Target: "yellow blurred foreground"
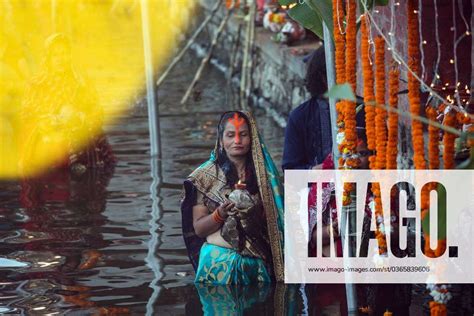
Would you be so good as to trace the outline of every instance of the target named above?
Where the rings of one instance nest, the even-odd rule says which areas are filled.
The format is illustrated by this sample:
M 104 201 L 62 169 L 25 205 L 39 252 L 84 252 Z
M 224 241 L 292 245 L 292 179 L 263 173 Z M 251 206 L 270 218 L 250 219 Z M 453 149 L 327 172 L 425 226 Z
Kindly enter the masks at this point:
M 51 166 L 59 165 L 101 132 L 103 123 L 134 104 L 136 96 L 142 94 L 145 88 L 145 68 L 143 42 L 142 12 L 148 12 L 154 73 L 164 66 L 192 14 L 194 0 L 1 0 L 0 5 L 0 178 L 11 178 L 35 175 Z

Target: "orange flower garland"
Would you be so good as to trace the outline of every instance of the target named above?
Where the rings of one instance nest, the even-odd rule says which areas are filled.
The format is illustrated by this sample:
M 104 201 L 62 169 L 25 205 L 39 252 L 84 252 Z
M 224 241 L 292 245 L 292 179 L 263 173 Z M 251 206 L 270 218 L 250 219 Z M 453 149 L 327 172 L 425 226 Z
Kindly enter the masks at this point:
M 385 50 L 384 52 L 385 43 L 382 37 L 379 36 L 374 39 L 375 45 L 375 82 L 376 90 L 375 97 L 377 105 L 385 105 Z M 376 110 L 375 124 L 376 140 L 376 169 L 385 169 L 386 165 L 387 132 L 386 121 L 387 112 L 385 109 L 377 107 Z
M 356 16 L 356 8 L 357 10 L 356 0 L 347 0 L 347 14 L 346 18 L 347 22 L 346 33 L 346 64 L 345 75 L 346 81 L 350 84 L 353 91 L 355 94 L 356 88 L 357 59 L 356 34 L 357 33 Z M 356 103 L 352 101 L 345 101 L 344 121 L 345 131 L 345 154 L 351 154 L 355 153 L 357 144 L 356 121 Z M 356 168 L 358 165 L 358 159 L 348 158 L 346 161 L 347 166 L 351 168 Z
M 431 313 L 432 316 L 440 316 L 447 315 L 447 308 L 445 304 L 440 303 L 432 301 L 429 304 L 430 309 Z
M 408 66 L 415 74 L 419 74 L 419 35 L 417 11 L 417 1 L 413 0 L 408 0 L 407 5 L 408 33 Z M 414 161 L 415 169 L 421 170 L 426 168 L 426 163 L 424 157 L 424 140 L 422 123 L 416 120 L 412 119 L 412 140 L 414 152 Z M 410 107 L 410 112 L 414 115 L 420 115 L 421 108 L 420 103 L 420 85 L 416 78 L 408 71 L 408 95 Z M 422 192 L 421 195 L 421 215 L 422 219 L 426 216 L 429 210 L 429 195 Z M 429 249 L 425 248 L 425 255 L 430 256 Z M 425 242 L 429 240 L 429 236 L 425 233 Z M 428 241 L 424 245 L 429 246 Z
M 462 125 L 465 124 L 470 124 L 471 120 L 469 116 L 466 114 L 459 112 L 457 112 L 456 115 L 456 119 L 458 123 Z
M 453 169 L 455 166 L 454 160 L 455 146 L 455 141 L 456 135 L 445 131 L 443 136 L 444 150 L 443 156 L 444 162 L 444 169 Z M 455 127 L 456 120 L 456 116 L 452 113 L 447 113 L 444 119 L 444 125 L 451 127 Z
M 438 128 L 430 124 L 428 128 L 429 134 L 429 152 L 428 156 L 429 160 L 429 168 L 434 170 L 435 169 L 439 169 L 440 164 L 439 155 L 439 128 Z M 427 110 L 427 115 L 430 120 L 436 122 L 437 120 L 437 112 L 435 108 L 430 106 Z
M 335 60 L 336 80 L 336 84 L 343 84 L 345 81 L 345 38 L 341 31 L 344 26 L 344 11 L 342 3 L 343 0 L 332 0 L 333 16 L 333 33 L 335 45 Z M 336 104 L 337 121 L 338 131 L 340 133 L 344 132 L 344 101 L 338 101 Z M 339 159 L 339 166 L 342 166 L 344 164 L 344 160 L 341 155 Z M 343 145 L 339 144 L 338 148 L 341 153 L 343 152 Z
M 345 69 L 345 79 L 350 84 L 353 91 L 355 94 L 357 81 L 356 75 L 357 71 L 357 40 L 356 36 L 357 32 L 357 20 L 356 15 L 357 5 L 356 0 L 346 0 L 346 23 L 347 21 L 346 32 Z M 346 100 L 344 103 L 344 134 L 343 151 L 344 167 L 347 169 L 354 169 L 359 167 L 359 159 L 356 155 L 357 138 L 356 125 L 356 103 L 352 101 Z M 350 196 L 354 189 L 354 187 L 349 183 L 344 183 L 343 205 L 348 205 L 353 202 Z
M 345 82 L 345 40 L 344 36 L 341 32 L 341 30 L 344 26 L 344 12 L 342 4 L 342 0 L 332 0 L 333 16 L 333 31 L 335 46 L 335 58 L 336 80 L 336 84 L 341 84 Z
M 418 9 L 417 5 L 419 1 L 413 0 L 408 0 L 407 5 L 408 31 L 408 66 L 415 74 L 419 74 L 419 58 L 420 54 L 419 49 L 419 38 L 418 17 L 417 15 Z M 423 128 L 422 123 L 416 120 L 412 120 L 412 140 L 414 152 L 414 162 L 415 168 L 419 170 L 427 168 L 424 156 L 424 147 Z M 420 85 L 417 79 L 408 71 L 408 95 L 410 107 L 410 112 L 415 115 L 420 115 L 421 110 L 420 101 Z M 420 204 L 427 206 L 423 202 Z
M 419 36 L 418 13 L 418 1 L 414 0 L 407 0 L 408 38 L 408 66 L 415 74 L 419 75 L 420 65 Z M 426 162 L 424 156 L 424 144 L 423 127 L 422 123 L 416 120 L 412 119 L 412 140 L 414 152 L 414 161 L 415 169 L 419 170 L 426 169 Z M 420 115 L 421 110 L 420 101 L 420 85 L 417 79 L 408 71 L 408 95 L 410 107 L 410 112 L 414 115 Z M 431 315 L 435 315 L 439 316 L 447 314 L 446 305 L 438 302 L 430 301 L 430 307 Z M 422 219 L 429 213 L 429 195 L 428 190 L 422 190 L 421 197 L 421 215 Z M 424 232 L 425 244 L 425 255 L 429 257 L 436 256 L 430 248 L 429 241 L 429 235 Z M 438 246 L 437 250 L 443 247 Z
M 364 15 L 361 20 L 361 49 L 362 65 L 364 85 L 364 101 L 365 105 L 367 145 L 369 150 L 375 150 L 377 142 L 376 141 L 376 110 L 375 106 L 370 104 L 375 101 L 374 90 L 374 82 L 373 71 L 370 59 L 370 50 L 368 34 L 368 25 L 367 17 Z M 382 228 L 383 223 L 381 194 L 379 185 L 373 185 L 372 190 L 374 198 L 374 202 L 375 208 L 374 213 L 376 221 L 376 229 L 375 234 L 379 247 L 379 254 L 382 255 L 387 253 L 387 244 L 385 232 Z M 376 155 L 369 156 L 369 165 L 370 169 L 376 169 Z M 384 83 L 384 71 L 381 78 Z M 382 65 L 383 63 L 383 54 L 382 56 Z
M 398 139 L 398 114 L 394 112 L 390 112 L 388 120 L 388 135 L 386 165 L 387 169 L 397 169 Z M 398 106 L 398 98 L 399 80 L 400 72 L 398 68 L 392 68 L 389 73 L 389 106 L 396 109 Z
M 372 65 L 370 61 L 370 49 L 368 33 L 368 17 L 364 14 L 361 19 L 361 59 L 363 75 L 364 92 L 365 114 L 366 125 L 367 145 L 368 149 L 372 151 L 376 150 L 375 117 L 375 108 L 372 104 L 375 100 L 374 92 L 373 88 L 374 84 L 373 71 Z M 369 158 L 369 165 L 370 169 L 375 169 L 375 155 L 371 155 Z

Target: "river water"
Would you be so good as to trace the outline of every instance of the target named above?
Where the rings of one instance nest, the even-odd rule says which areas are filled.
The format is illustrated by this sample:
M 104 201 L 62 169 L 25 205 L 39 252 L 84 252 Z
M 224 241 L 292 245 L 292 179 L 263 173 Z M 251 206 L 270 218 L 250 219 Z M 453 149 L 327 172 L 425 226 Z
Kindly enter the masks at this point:
M 208 158 L 216 137 L 216 126 L 221 112 L 233 108 L 232 92 L 226 84 L 223 75 L 213 68 L 208 68 L 191 101 L 184 107 L 179 102 L 200 61 L 191 54 L 175 69 L 158 93 L 162 150 L 162 160 L 151 159 L 149 153 L 149 140 L 146 102 L 142 101 L 112 124 L 104 127 L 109 142 L 118 161 L 113 172 L 88 171 L 80 177 L 63 171 L 57 171 L 30 181 L 0 182 L 0 261 L 0 311 L 9 314 L 90 314 L 103 315 L 129 313 L 154 315 L 158 314 L 189 315 L 199 314 L 207 307 L 201 303 L 210 297 L 225 298 L 235 312 L 257 312 L 261 314 L 273 314 L 281 293 L 292 292 L 293 301 L 300 296 L 298 287 L 278 289 L 271 286 L 267 288 L 222 289 L 216 288 L 197 289 L 193 282 L 193 270 L 188 259 L 182 236 L 179 204 L 183 179 L 195 168 Z M 280 165 L 284 131 L 260 110 L 256 110 L 255 115 L 265 142 L 277 165 Z M 298 314 L 304 302 L 298 298 Z

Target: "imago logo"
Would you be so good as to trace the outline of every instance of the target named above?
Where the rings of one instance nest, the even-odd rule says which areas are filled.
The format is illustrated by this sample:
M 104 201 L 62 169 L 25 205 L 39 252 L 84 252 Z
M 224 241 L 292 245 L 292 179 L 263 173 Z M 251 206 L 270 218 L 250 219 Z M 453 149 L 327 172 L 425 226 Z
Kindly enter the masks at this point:
M 469 170 L 443 170 L 435 171 L 395 170 L 307 171 L 307 170 L 285 172 L 285 261 L 287 282 L 315 282 L 320 283 L 349 282 L 383 282 L 387 283 L 448 282 L 470 283 L 474 281 L 473 273 L 474 263 L 470 245 L 474 237 L 471 225 L 474 208 L 473 189 L 473 172 Z
M 344 236 L 349 246 L 348 256 L 354 257 L 358 255 L 367 258 L 369 241 L 372 239 L 376 241 L 379 254 L 390 254 L 399 258 L 416 256 L 416 247 L 409 251 L 408 247 L 415 244 L 415 234 L 410 234 L 409 230 L 405 229 L 407 243 L 405 247 L 400 246 L 400 223 L 404 227 L 410 227 L 411 231 L 416 231 L 417 225 L 422 225 L 422 231 L 425 237 L 430 236 L 429 232 L 433 231 L 430 226 L 429 216 L 437 216 L 438 230 L 437 246 L 433 249 L 429 238 L 422 239 L 419 245 L 422 253 L 431 258 L 441 257 L 445 252 L 447 243 L 446 224 L 446 188 L 442 183 L 436 182 L 425 183 L 420 190 L 420 211 L 421 221 L 417 223 L 417 217 L 400 216 L 400 198 L 406 197 L 406 209 L 409 213 L 417 211 L 415 199 L 417 191 L 414 185 L 405 181 L 396 183 L 389 189 L 389 208 L 384 210 L 380 196 L 382 190 L 379 182 L 371 182 L 367 183 L 365 196 L 362 196 L 364 203 L 363 210 L 356 210 L 358 214 L 363 214 L 364 219 L 359 227 L 356 222 L 356 216 L 351 216 L 351 208 L 357 207 L 357 182 L 342 182 L 343 191 L 336 195 L 335 182 L 321 182 L 321 188 L 330 188 L 331 191 L 323 190 L 323 195 L 329 196 L 322 196 L 324 203 L 319 209 L 322 215 L 323 229 L 317 229 L 314 225 L 309 227 L 312 232 L 311 238 L 320 238 L 325 246 L 330 239 L 334 241 L 333 245 L 337 245 L 337 237 Z M 308 201 L 316 201 L 318 183 L 309 183 Z M 308 214 L 317 214 L 317 206 L 308 202 Z M 453 245 L 450 249 L 450 257 L 457 257 L 457 247 Z M 386 215 L 390 216 L 390 225 L 388 231 L 384 223 Z M 343 212 L 338 212 L 337 203 L 338 198 L 342 203 Z M 347 223 L 348 230 L 341 231 L 340 222 Z M 341 258 L 345 253 L 336 248 L 335 255 Z M 434 202 L 430 196 L 430 192 L 436 192 L 438 197 Z M 368 239 L 358 243 L 356 236 L 366 237 Z M 386 234 L 390 233 L 390 244 L 387 244 Z M 327 257 L 329 253 L 321 251 L 321 256 Z M 438 212 L 429 212 L 429 210 L 436 208 Z M 339 214 L 345 217 L 342 222 Z M 375 230 L 370 229 L 375 224 Z M 318 242 L 314 240 L 313 245 Z

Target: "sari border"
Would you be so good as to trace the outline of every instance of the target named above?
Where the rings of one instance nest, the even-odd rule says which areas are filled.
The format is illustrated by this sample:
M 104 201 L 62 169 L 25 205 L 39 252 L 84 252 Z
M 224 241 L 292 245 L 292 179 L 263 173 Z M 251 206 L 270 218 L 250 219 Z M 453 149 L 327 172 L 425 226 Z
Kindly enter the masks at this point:
M 272 253 L 275 277 L 277 282 L 283 282 L 284 280 L 283 255 L 281 242 L 282 238 L 280 230 L 278 228 L 277 208 L 270 187 L 271 185 L 268 179 L 265 167 L 263 154 L 258 135 L 259 135 L 255 120 L 248 112 L 243 112 L 248 118 L 251 126 L 252 140 L 252 156 L 257 176 L 258 185 L 267 220 L 267 226 Z

